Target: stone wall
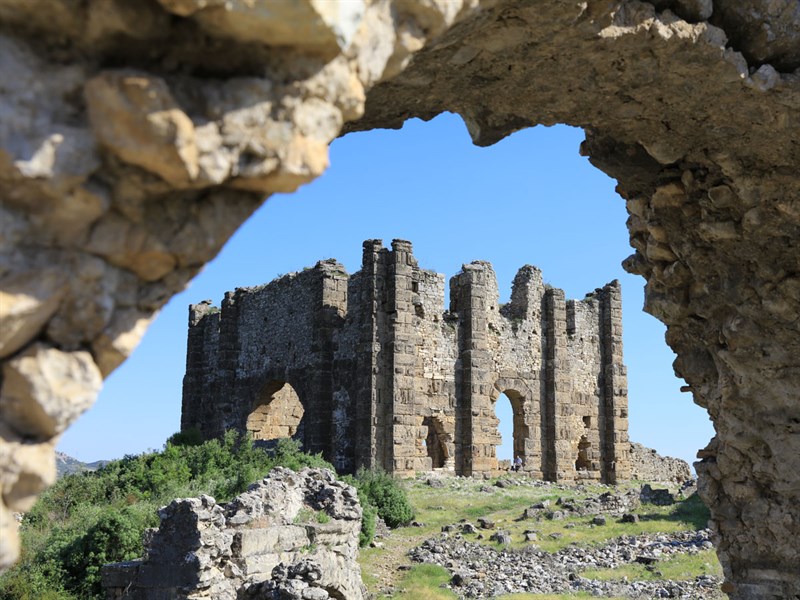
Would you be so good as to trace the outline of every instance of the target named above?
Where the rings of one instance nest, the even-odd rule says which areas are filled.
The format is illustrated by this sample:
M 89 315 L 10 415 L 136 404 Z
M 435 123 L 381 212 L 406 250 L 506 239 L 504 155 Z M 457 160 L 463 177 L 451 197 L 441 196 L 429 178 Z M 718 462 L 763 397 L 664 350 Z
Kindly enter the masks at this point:
M 661 456 L 654 450 L 637 443 L 631 441 L 630 450 L 631 474 L 632 478 L 640 481 L 670 483 L 683 483 L 693 478 L 690 467 L 686 462 L 680 459 L 667 456 Z
M 265 439 L 262 431 L 254 429 L 253 412 L 271 405 L 271 413 L 278 414 L 272 401 L 280 402 L 280 396 L 298 396 L 304 399 L 301 407 L 291 407 L 297 418 L 293 428 L 303 426 L 308 447 L 330 454 L 331 444 L 333 345 L 332 334 L 343 316 L 346 305 L 348 280 L 342 266 L 334 261 L 323 261 L 313 269 L 282 277 L 269 285 L 253 288 L 241 288 L 227 294 L 220 310 L 206 302 L 191 307 L 186 376 L 184 382 L 182 429 L 200 424 L 205 436 L 218 436 L 228 429 L 251 430 L 256 439 Z M 270 427 L 286 427 L 290 425 L 272 422 Z
M 350 278 L 334 259 L 256 288 L 241 288 L 226 295 L 221 311 L 205 302 L 191 307 L 182 421 L 183 428 L 197 427 L 205 438 L 221 435 L 227 428 L 250 431 L 257 441 L 291 436 L 299 439 L 308 452 L 321 452 L 343 470 L 378 466 L 399 476 L 440 469 L 466 475 L 491 475 L 500 471 L 495 451 L 501 441 L 495 403 L 504 392 L 512 403 L 514 451 L 532 476 L 558 481 L 585 480 L 611 482 L 630 477 L 627 449 L 627 393 L 621 343 L 621 301 L 616 281 L 578 301 L 564 301 L 562 291 L 544 285 L 539 269 L 525 265 L 516 276 L 509 304 L 499 306 L 497 282 L 490 263 L 472 262 L 450 280 L 451 310 L 443 312 L 445 276 L 419 268 L 408 241 L 394 240 L 390 251 L 378 239 L 364 242 L 363 268 Z
M 277 467 L 267 477 L 227 504 L 218 504 L 210 497 L 178 499 L 160 510 L 160 527 L 145 534 L 145 557 L 134 561 L 104 565 L 102 572 L 102 582 L 108 600 L 141 600 L 182 599 L 239 600 L 254 598 L 308 599 L 323 600 L 327 598 L 361 600 L 367 597 L 357 561 L 362 512 L 355 489 L 336 480 L 329 470 L 305 468 L 298 473 Z

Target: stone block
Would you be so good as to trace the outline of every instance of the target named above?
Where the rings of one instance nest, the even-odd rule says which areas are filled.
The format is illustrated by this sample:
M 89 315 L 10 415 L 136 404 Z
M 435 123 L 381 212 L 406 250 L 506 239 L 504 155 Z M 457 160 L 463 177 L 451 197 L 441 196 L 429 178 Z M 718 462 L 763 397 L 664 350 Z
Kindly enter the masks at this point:
M 280 526 L 276 525 L 271 527 L 245 530 L 238 531 L 235 536 L 234 543 L 238 545 L 239 551 L 243 557 L 276 551 L 294 551 L 309 546 L 311 542 L 305 527 L 301 525 L 290 525 Z

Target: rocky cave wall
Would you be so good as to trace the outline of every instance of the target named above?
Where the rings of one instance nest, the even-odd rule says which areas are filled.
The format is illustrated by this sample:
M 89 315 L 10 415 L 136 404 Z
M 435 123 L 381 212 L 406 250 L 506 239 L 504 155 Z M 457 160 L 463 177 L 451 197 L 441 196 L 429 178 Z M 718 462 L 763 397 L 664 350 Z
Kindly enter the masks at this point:
M 210 259 L 239 224 L 273 191 L 290 191 L 320 174 L 327 165 L 327 144 L 343 131 L 398 126 L 409 117 L 430 118 L 446 110 L 461 114 L 476 144 L 488 145 L 528 125 L 564 123 L 585 128 L 584 155 L 619 182 L 618 190 L 627 203 L 633 253 L 624 266 L 647 279 L 645 308 L 668 325 L 667 341 L 678 355 L 675 365 L 696 402 L 709 410 L 717 432 L 698 463 L 701 493 L 710 506 L 728 592 L 735 598 L 800 598 L 800 402 L 800 339 L 796 326 L 800 288 L 797 242 L 800 213 L 797 128 L 800 121 L 800 5 L 794 0 L 545 0 L 522 3 L 510 0 L 355 1 L 337 4 L 316 0 L 285 3 L 203 0 L 85 0 L 0 0 L 0 351 L 3 363 L 0 401 L 0 566 L 10 564 L 18 551 L 9 510 L 25 510 L 54 477 L 53 448 L 60 433 L 94 401 L 102 380 L 130 353 L 156 311 Z

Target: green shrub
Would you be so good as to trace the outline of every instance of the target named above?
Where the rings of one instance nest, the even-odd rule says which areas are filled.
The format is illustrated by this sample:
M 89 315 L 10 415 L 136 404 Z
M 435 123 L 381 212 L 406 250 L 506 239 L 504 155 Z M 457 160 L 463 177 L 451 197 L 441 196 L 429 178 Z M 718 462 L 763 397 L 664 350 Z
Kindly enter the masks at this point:
M 282 466 L 297 471 L 304 467 L 321 468 L 326 468 L 335 472 L 335 468 L 330 463 L 323 459 L 321 454 L 307 454 L 302 451 L 300 442 L 289 438 L 285 438 L 278 441 L 276 448 L 274 450 L 274 458 L 275 466 Z
M 152 511 L 144 511 L 132 506 L 117 510 L 111 507 L 105 508 L 96 521 L 86 532 L 60 551 L 60 557 L 66 572 L 66 587 L 78 593 L 81 598 L 97 597 L 101 595 L 101 567 L 105 564 L 134 559 L 142 555 L 142 534 L 147 527 L 152 527 L 158 525 L 158 519 Z
M 361 529 L 359 537 L 359 543 L 360 547 L 366 547 L 373 540 L 376 529 L 376 524 L 377 510 L 370 502 L 366 501 L 362 503 L 362 518 Z
M 64 590 L 58 579 L 51 574 L 46 572 L 41 564 L 30 562 L 24 562 L 14 567 L 0 577 L 0 600 L 77 600 L 77 597 Z
M 369 470 L 361 468 L 352 481 L 358 491 L 362 504 L 371 503 L 375 508 L 378 514 L 386 523 L 390 527 L 396 527 L 406 525 L 414 519 L 414 510 L 403 488 L 388 474 L 381 470 Z
M 168 438 L 167 443 L 174 446 L 201 446 L 204 442 L 200 430 L 196 427 L 192 427 L 183 431 L 177 432 Z

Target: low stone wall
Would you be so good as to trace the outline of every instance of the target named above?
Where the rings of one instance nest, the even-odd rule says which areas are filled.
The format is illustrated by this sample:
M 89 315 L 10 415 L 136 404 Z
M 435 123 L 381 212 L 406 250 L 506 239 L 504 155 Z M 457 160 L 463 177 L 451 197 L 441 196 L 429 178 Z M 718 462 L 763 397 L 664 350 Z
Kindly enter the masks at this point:
M 145 557 L 139 560 L 104 565 L 101 578 L 108 600 L 179 600 L 190 599 L 239 600 L 246 598 L 314 599 L 339 598 L 364 600 L 366 593 L 356 561 L 362 512 L 355 489 L 337 480 L 329 470 L 305 468 L 298 473 L 284 468 L 275 468 L 267 477 L 227 504 L 218 504 L 209 496 L 177 500 L 160 510 L 161 525 L 145 535 Z
M 677 458 L 661 456 L 654 450 L 646 447 L 639 443 L 631 442 L 630 456 L 632 469 L 632 478 L 641 481 L 682 483 L 693 478 L 689 464 L 682 460 Z

